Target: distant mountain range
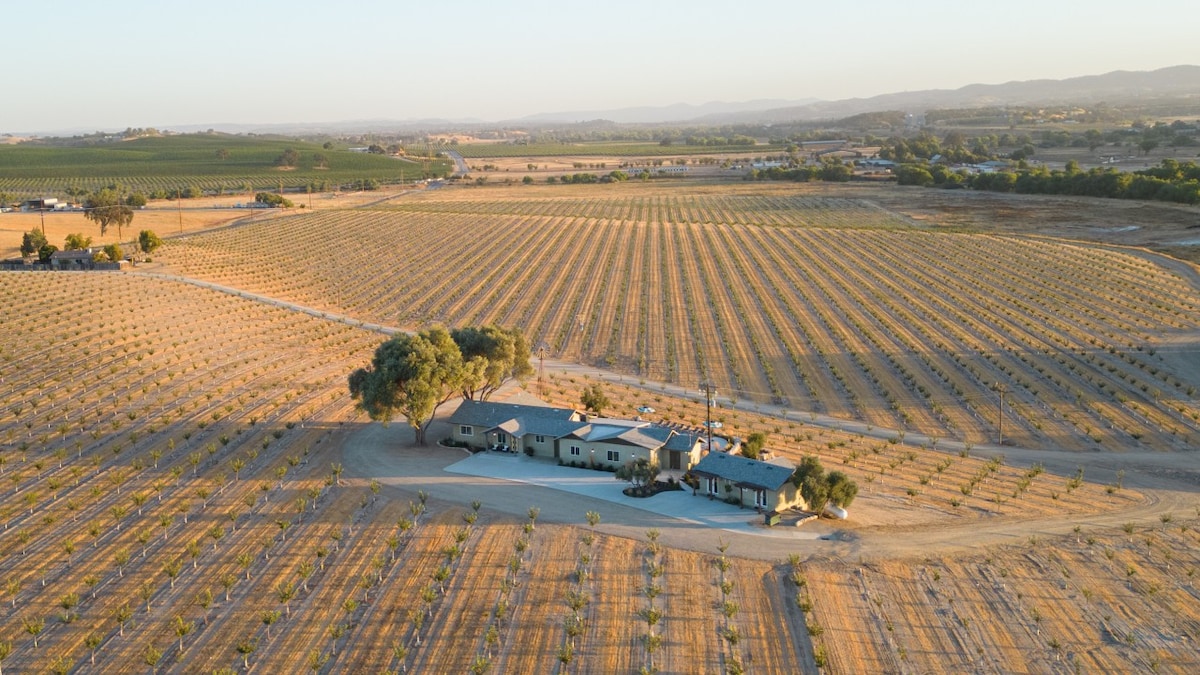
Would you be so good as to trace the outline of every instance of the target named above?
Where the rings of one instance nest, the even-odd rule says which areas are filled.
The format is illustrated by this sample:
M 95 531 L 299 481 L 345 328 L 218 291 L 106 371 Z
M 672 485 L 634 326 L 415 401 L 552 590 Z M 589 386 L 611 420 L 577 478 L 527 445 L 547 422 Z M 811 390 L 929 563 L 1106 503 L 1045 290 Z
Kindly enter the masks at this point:
M 594 120 L 605 120 L 621 124 L 658 124 L 683 122 L 715 116 L 734 115 L 809 105 L 820 101 L 814 97 L 800 100 L 763 99 L 741 102 L 710 102 L 697 105 L 682 103 L 663 106 L 642 106 L 616 109 L 542 113 L 527 116 L 506 122 L 514 126 L 533 124 L 584 122 Z
M 966 108 L 1005 105 L 1089 104 L 1104 101 L 1111 104 L 1158 97 L 1200 97 L 1200 66 L 1182 65 L 1150 71 L 1116 71 L 1105 74 L 1056 80 L 1047 79 L 1009 82 L 1002 84 L 974 84 L 951 90 L 928 90 L 885 94 L 873 97 L 818 102 L 800 106 L 791 106 L 768 109 L 748 114 L 717 114 L 691 120 L 696 123 L 705 124 L 800 121 L 841 118 L 862 113 L 889 110 L 919 113 L 936 108 Z
M 619 124 L 683 124 L 708 125 L 775 123 L 802 121 L 833 120 L 869 112 L 899 111 L 919 114 L 934 108 L 965 108 L 1008 105 L 1090 104 L 1102 101 L 1112 104 L 1158 98 L 1195 97 L 1200 107 L 1200 65 L 1181 65 L 1150 71 L 1116 71 L 1105 74 L 1056 80 L 1045 79 L 992 84 L 973 84 L 951 90 L 938 89 L 884 94 L 872 97 L 827 101 L 816 99 L 763 99 L 740 102 L 677 103 L 670 105 L 541 113 L 510 120 L 454 119 L 372 119 L 317 123 L 254 124 L 194 124 L 162 127 L 177 132 L 199 132 L 211 128 L 222 132 L 291 135 L 344 134 L 490 129 L 500 125 L 515 128 L 602 121 Z M 82 130 L 66 132 L 59 130 L 59 134 L 88 133 Z
M 1104 101 L 1111 103 L 1158 97 L 1200 96 L 1200 66 L 1182 65 L 1150 71 L 1116 71 L 1101 75 L 1084 76 L 1059 80 L 1044 79 L 993 84 L 973 84 L 952 90 L 937 89 L 884 94 L 872 97 L 827 101 L 816 99 L 789 101 L 766 99 L 742 102 L 711 102 L 700 105 L 681 104 L 535 114 L 503 123 L 512 126 L 555 123 L 574 123 L 597 120 L 631 124 L 687 123 L 701 125 L 749 123 L 773 123 L 843 118 L 863 113 L 891 110 L 919 113 L 936 108 L 966 108 L 1003 105 L 1089 104 Z

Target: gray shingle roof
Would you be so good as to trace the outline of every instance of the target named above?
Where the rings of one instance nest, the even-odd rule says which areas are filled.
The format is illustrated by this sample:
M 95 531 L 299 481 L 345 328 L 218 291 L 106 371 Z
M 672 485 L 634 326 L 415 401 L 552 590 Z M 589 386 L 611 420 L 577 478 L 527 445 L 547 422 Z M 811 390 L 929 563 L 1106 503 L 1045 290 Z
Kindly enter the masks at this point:
M 538 418 L 522 419 L 526 435 L 529 434 L 559 438 L 566 436 L 587 424 L 581 421 Z
M 484 401 L 464 400 L 450 417 L 450 423 L 457 425 L 468 425 L 492 428 L 508 421 L 516 419 L 526 426 L 533 424 L 536 420 L 561 421 L 571 420 L 577 414 L 576 410 L 544 406 L 498 403 Z
M 713 476 L 743 486 L 776 491 L 791 478 L 794 470 L 781 465 L 749 459 L 741 456 L 717 452 L 709 452 L 692 469 L 693 473 Z
M 699 438 L 697 435 L 685 432 L 677 432 L 669 436 L 664 447 L 664 448 L 670 451 L 685 452 L 690 452 L 695 446 Z

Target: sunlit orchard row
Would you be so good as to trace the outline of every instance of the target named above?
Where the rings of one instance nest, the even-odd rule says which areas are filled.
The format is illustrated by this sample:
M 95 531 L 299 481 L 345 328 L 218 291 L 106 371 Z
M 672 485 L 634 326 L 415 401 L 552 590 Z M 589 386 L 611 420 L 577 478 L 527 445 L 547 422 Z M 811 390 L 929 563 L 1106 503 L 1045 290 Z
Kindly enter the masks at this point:
M 1008 439 L 1022 445 L 1064 447 L 1184 447 L 1199 431 L 1194 376 L 1170 367 L 1159 347 L 1171 339 L 1187 339 L 1198 329 L 1200 296 L 1184 278 L 1144 258 L 1098 247 L 1027 238 L 854 227 L 860 207 L 825 208 L 823 202 L 785 201 L 778 209 L 810 227 L 734 225 L 706 221 L 739 205 L 762 210 L 769 201 L 717 200 L 698 224 L 573 216 L 587 204 L 566 201 L 563 215 L 497 214 L 468 196 L 452 214 L 437 201 L 433 212 L 365 211 L 311 214 L 173 240 L 162 257 L 180 272 L 384 324 L 417 327 L 437 323 L 455 326 L 494 322 L 521 327 L 534 344 L 544 344 L 555 357 L 606 367 L 641 378 L 694 386 L 708 379 L 727 397 L 864 420 L 874 425 L 975 442 Z M 685 207 L 665 197 L 661 208 L 676 215 Z M 265 250 L 254 241 L 287 241 Z M 1005 393 L 1003 425 L 999 410 L 999 393 Z
M 345 373 L 367 359 L 379 335 L 221 293 L 144 277 L 102 273 L 11 273 L 0 278 L 5 305 L 2 363 L 0 538 L 0 665 L 19 671 L 85 672 L 145 668 L 170 672 L 227 672 L 253 666 L 291 672 L 549 670 L 562 663 L 582 672 L 608 672 L 612 664 L 699 663 L 715 670 L 735 652 L 699 654 L 663 627 L 714 630 L 729 618 L 714 603 L 719 594 L 737 598 L 740 633 L 729 643 L 776 671 L 799 668 L 795 634 L 780 642 L 773 585 L 761 581 L 769 565 L 735 560 L 736 586 L 719 584 L 715 562 L 700 554 L 662 552 L 648 533 L 645 553 L 636 542 L 537 522 L 537 508 L 531 508 L 528 521 L 491 514 L 482 504 L 450 506 L 438 501 L 436 486 L 407 500 L 384 499 L 375 480 L 346 480 L 336 445 L 363 420 L 345 395 Z M 630 563 L 644 554 L 647 584 L 632 583 Z
M 804 565 L 795 578 L 801 585 L 797 599 L 808 612 L 809 633 L 825 635 L 823 656 L 840 672 L 1138 672 L 1189 673 L 1200 667 L 1200 659 L 1193 645 L 1200 631 L 1196 583 L 1198 556 L 1197 513 L 1165 514 L 1154 525 L 1125 524 L 1118 529 L 1098 530 L 1077 527 L 1074 534 L 1052 538 L 1031 536 L 1020 545 L 965 556 L 945 557 L 934 555 L 915 561 L 887 561 L 848 568 L 834 564 Z
M 764 225 L 829 228 L 894 228 L 907 226 L 910 221 L 863 200 L 812 196 L 737 194 L 680 194 L 646 191 L 634 196 L 619 196 L 582 199 L 575 197 L 547 197 L 553 190 L 541 190 L 524 199 L 497 198 L 487 191 L 462 194 L 446 199 L 437 191 L 390 203 L 386 209 L 410 213 L 455 213 L 496 216 L 510 215 L 596 219 L 652 223 L 684 223 Z

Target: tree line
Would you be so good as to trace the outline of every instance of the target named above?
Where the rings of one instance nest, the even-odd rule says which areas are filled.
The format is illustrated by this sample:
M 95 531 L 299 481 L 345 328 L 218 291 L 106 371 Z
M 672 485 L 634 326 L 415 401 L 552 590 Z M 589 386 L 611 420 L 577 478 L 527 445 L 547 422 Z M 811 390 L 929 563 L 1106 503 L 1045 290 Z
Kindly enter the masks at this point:
M 901 165 L 896 172 L 898 184 L 940 187 L 959 186 L 988 191 L 1027 194 L 1048 194 L 1163 201 L 1195 205 L 1200 203 L 1200 165 L 1193 161 L 1183 162 L 1165 158 L 1158 166 L 1135 172 L 1123 172 L 1113 168 L 1098 167 L 1085 171 L 1080 169 L 1077 162 L 1071 160 L 1063 170 L 1051 170 L 1045 167 L 1028 168 L 971 175 L 965 172 L 956 172 L 939 165 L 929 167 L 917 164 Z
M 854 173 L 852 167 L 837 160 L 828 160 L 819 165 L 809 165 L 794 167 L 783 166 L 758 169 L 751 169 L 746 175 L 745 179 L 752 181 L 784 181 L 807 182 L 817 181 L 834 182 L 848 182 Z
M 60 249 L 50 244 L 42 231 L 36 228 L 23 234 L 20 250 L 22 256 L 27 258 L 37 254 L 40 263 L 48 263 L 52 255 Z M 162 240 L 151 230 L 142 230 L 138 236 L 137 243 L 139 250 L 148 255 L 162 245 Z M 63 251 L 86 250 L 92 247 L 92 238 L 79 233 L 71 233 L 65 237 Z M 119 244 L 113 243 L 105 246 L 93 256 L 93 260 L 100 262 L 108 261 L 116 262 L 122 259 L 123 253 Z

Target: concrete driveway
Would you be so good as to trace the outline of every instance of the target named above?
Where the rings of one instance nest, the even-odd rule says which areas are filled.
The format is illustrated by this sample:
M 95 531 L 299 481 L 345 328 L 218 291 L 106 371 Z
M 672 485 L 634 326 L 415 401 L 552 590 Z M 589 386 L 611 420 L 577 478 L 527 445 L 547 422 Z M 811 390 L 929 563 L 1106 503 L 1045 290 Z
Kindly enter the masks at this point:
M 563 491 L 636 509 L 717 530 L 738 534 L 787 539 L 818 539 L 822 534 L 812 529 L 779 526 L 770 528 L 763 526 L 763 516 L 752 510 L 738 508 L 718 500 L 711 500 L 704 496 L 693 496 L 691 490 L 661 493 L 650 498 L 635 498 L 624 495 L 622 490 L 630 484 L 616 479 L 610 472 L 559 466 L 551 460 L 530 458 L 525 455 L 483 452 L 465 458 L 444 468 L 446 472 L 485 478 L 500 479 Z

